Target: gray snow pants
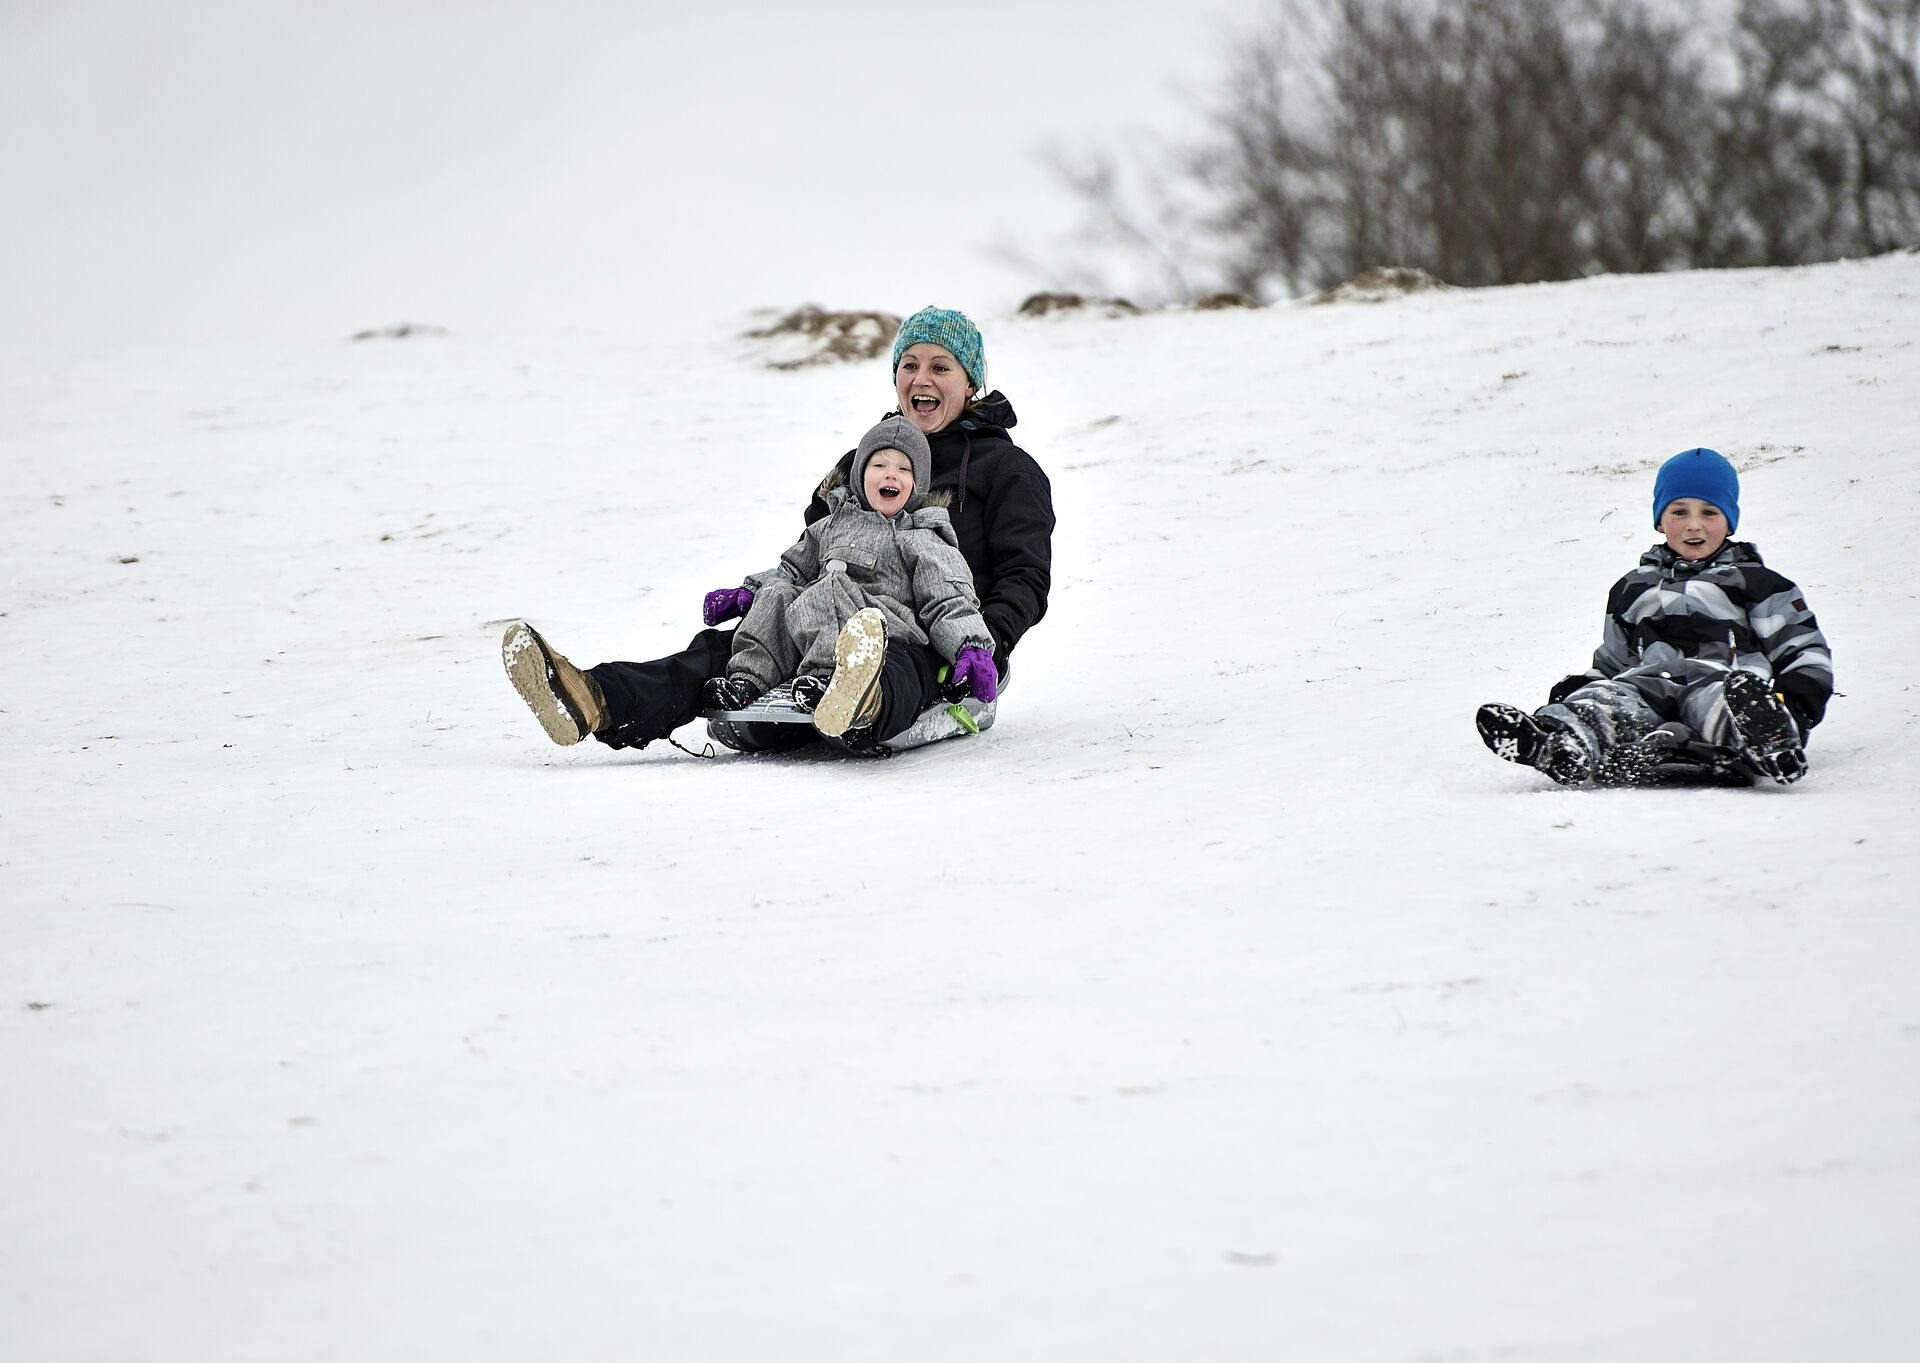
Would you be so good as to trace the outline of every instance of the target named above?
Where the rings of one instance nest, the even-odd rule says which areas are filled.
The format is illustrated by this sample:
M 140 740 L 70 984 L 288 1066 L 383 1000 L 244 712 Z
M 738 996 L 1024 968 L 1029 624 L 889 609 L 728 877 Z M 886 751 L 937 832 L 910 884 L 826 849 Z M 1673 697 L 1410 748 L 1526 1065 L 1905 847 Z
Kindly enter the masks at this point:
M 1614 678 L 1591 680 L 1559 701 L 1536 710 L 1536 718 L 1558 722 L 1586 740 L 1601 760 L 1611 749 L 1633 743 L 1664 724 L 1676 721 L 1686 726 L 1692 739 L 1717 747 L 1736 749 L 1740 743 L 1724 701 L 1724 684 L 1730 670 L 1723 665 L 1698 659 L 1658 668 L 1632 669 Z

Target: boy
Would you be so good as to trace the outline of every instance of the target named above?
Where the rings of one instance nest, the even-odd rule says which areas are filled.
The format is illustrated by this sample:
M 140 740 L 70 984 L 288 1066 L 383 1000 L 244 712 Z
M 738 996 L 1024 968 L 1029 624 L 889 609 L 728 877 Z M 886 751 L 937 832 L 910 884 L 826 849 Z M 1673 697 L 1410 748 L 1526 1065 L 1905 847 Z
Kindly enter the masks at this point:
M 1822 718 L 1834 688 L 1830 650 L 1798 586 L 1765 566 L 1754 545 L 1729 540 L 1739 521 L 1737 473 L 1723 455 L 1698 447 L 1667 459 L 1657 474 L 1653 499 L 1654 527 L 1664 536 L 1610 592 L 1604 634 L 1591 668 L 1554 686 L 1547 705 L 1531 715 L 1497 702 L 1480 707 L 1475 722 L 1485 745 L 1506 760 L 1534 767 L 1561 784 L 1578 787 L 1637 784 L 1686 744 L 1722 750 L 1743 771 L 1787 785 L 1806 773 L 1805 737 Z
M 847 485 L 827 493 L 830 513 L 807 527 L 774 569 L 748 576 L 743 586 L 708 593 L 703 615 L 710 626 L 744 611 L 725 675 L 708 683 L 703 696 L 710 709 L 741 710 L 773 685 L 794 677 L 796 699 L 812 708 L 815 730 L 858 746 L 862 729 L 870 729 L 879 711 L 881 671 L 889 637 L 926 645 L 953 663 L 952 679 L 988 702 L 997 694 L 992 638 L 981 611 L 946 508 L 924 504 L 933 459 L 926 436 L 906 418 L 892 415 L 868 432 L 857 448 Z M 935 678 L 914 673 L 920 710 L 938 694 Z

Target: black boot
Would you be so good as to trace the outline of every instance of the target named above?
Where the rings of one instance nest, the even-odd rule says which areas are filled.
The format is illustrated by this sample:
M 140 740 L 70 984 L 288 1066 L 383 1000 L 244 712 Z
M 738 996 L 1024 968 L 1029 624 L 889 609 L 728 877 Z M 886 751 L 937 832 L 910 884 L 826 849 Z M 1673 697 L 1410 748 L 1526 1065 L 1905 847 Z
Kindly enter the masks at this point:
M 1595 784 L 1595 763 L 1589 745 L 1578 735 L 1562 726 L 1542 722 L 1516 707 L 1500 703 L 1481 705 L 1476 715 L 1476 727 L 1486 747 L 1505 760 L 1534 768 L 1558 783 L 1578 788 Z
M 703 689 L 702 696 L 705 708 L 711 711 L 732 712 L 747 709 L 759 696 L 761 692 L 743 677 L 735 676 L 726 676 L 709 680 Z
M 802 709 L 810 713 L 814 711 L 828 690 L 828 684 L 824 679 L 810 675 L 803 675 L 795 678 L 792 684 L 792 693 L 795 703 Z
M 1768 681 L 1750 672 L 1736 669 L 1724 683 L 1725 704 L 1736 732 L 1742 759 L 1755 770 L 1782 785 L 1793 783 L 1806 774 L 1807 764 L 1797 727 L 1790 712 Z

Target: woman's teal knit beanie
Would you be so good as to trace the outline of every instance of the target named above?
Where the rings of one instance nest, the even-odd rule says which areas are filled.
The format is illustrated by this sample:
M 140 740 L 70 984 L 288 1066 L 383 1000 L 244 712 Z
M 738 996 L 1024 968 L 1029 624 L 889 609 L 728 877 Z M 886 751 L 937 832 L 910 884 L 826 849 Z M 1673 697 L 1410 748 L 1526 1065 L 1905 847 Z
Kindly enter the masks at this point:
M 915 343 L 932 343 L 945 348 L 959 363 L 976 389 L 986 392 L 986 370 L 982 338 L 976 326 L 960 311 L 928 306 L 909 317 L 901 324 L 893 346 L 892 363 L 896 372 L 904 352 Z

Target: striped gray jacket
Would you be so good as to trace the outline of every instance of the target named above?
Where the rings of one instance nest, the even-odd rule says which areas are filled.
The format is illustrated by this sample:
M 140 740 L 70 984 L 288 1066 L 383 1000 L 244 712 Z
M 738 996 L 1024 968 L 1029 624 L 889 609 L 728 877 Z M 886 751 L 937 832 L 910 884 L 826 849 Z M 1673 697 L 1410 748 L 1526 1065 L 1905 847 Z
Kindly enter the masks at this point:
M 1731 540 L 1709 559 L 1691 563 L 1661 543 L 1644 553 L 1637 568 L 1615 583 L 1609 595 L 1603 640 L 1593 657 L 1592 674 L 1608 678 L 1696 658 L 1767 675 L 1809 726 L 1820 721 L 1834 686 L 1831 651 L 1799 586 L 1765 566 L 1755 545 Z

